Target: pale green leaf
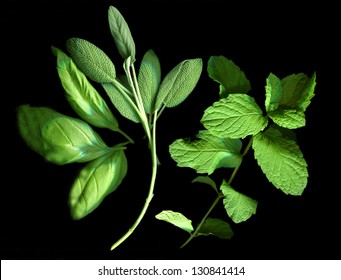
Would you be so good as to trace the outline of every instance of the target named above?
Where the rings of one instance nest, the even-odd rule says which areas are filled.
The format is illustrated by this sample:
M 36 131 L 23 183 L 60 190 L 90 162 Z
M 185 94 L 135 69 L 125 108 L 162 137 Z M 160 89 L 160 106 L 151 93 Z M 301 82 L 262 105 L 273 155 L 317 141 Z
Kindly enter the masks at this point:
M 192 183 L 201 183 L 206 184 L 210 186 L 218 193 L 218 190 L 216 184 L 210 177 L 206 176 L 199 176 L 192 180 Z
M 201 227 L 198 232 L 197 236 L 203 235 L 205 236 L 212 235 L 216 236 L 222 239 L 231 239 L 234 235 L 233 231 L 231 227 L 227 222 L 217 218 L 207 218 Z
M 215 135 L 224 138 L 244 138 L 249 135 L 255 135 L 266 127 L 268 123 L 267 117 L 263 116 L 262 111 L 253 98 L 245 94 L 230 94 L 228 97 L 221 99 L 205 110 L 204 114 L 201 121 L 205 128 Z
M 192 225 L 192 221 L 187 218 L 182 214 L 178 212 L 176 212 L 169 210 L 165 210 L 154 216 L 158 219 L 172 224 L 177 227 L 182 229 L 190 233 L 194 230 Z
M 165 77 L 161 83 L 158 94 L 156 100 L 155 109 L 158 110 L 163 103 L 167 107 L 174 107 L 184 101 L 193 90 L 198 82 L 202 71 L 202 65 L 203 67 L 202 59 L 198 58 L 196 59 L 191 59 L 185 60 L 180 63 L 171 70 Z
M 117 189 L 126 175 L 127 171 L 127 160 L 123 150 L 115 150 L 115 151 L 95 160 L 94 160 L 89 163 L 82 169 L 72 185 L 69 196 L 69 203 L 73 219 L 81 219 L 96 209 L 100 205 L 104 198 Z
M 252 147 L 254 150 L 254 154 L 257 161 L 262 170 L 268 179 L 274 186 L 282 191 L 286 194 L 295 195 L 301 195 L 306 187 L 308 175 L 307 164 L 299 147 L 293 139 L 289 138 L 274 126 L 270 126 L 267 130 L 258 134 L 254 137 Z
M 137 123 L 141 121 L 135 107 L 132 105 L 134 104 L 132 96 L 128 95 L 128 93 L 125 93 L 121 91 L 116 87 L 120 85 L 118 85 L 113 83 L 108 83 L 110 84 L 102 84 L 102 85 L 114 106 L 118 110 L 121 115 L 132 121 Z
M 304 112 L 300 110 L 294 109 L 278 108 L 277 110 L 269 112 L 268 115 L 274 122 L 276 124 L 282 127 L 290 129 L 293 129 L 305 126 L 306 123 L 305 116 Z
M 178 167 L 189 167 L 194 169 L 199 173 L 207 173 L 208 175 L 214 172 L 217 168 L 228 167 L 236 167 L 241 163 L 242 157 L 240 153 L 241 143 L 239 139 L 229 139 L 225 138 L 221 139 L 206 132 L 200 132 L 198 136 L 202 135 L 201 139 L 191 141 L 187 141 L 183 139 L 176 139 L 169 147 L 169 151 L 172 159 L 176 161 Z
M 247 93 L 251 88 L 250 82 L 246 77 L 243 71 L 236 65 L 230 60 L 223 56 L 211 56 L 209 60 L 207 69 L 209 77 L 220 84 L 220 97 L 222 98 L 226 97 L 231 93 Z
M 145 53 L 142 60 L 139 71 L 138 78 L 138 83 L 145 111 L 149 114 L 154 112 L 154 107 L 156 99 L 156 95 L 160 84 L 161 78 L 161 70 L 159 60 L 154 51 L 150 50 Z
M 239 223 L 245 221 L 251 217 L 252 215 L 256 213 L 257 206 L 258 202 L 255 200 L 235 190 L 224 180 L 220 188 L 224 196 L 223 201 L 224 206 L 226 211 L 228 215 L 235 223 Z
M 82 120 L 63 115 L 49 108 L 41 107 L 31 107 L 28 105 L 22 105 L 18 107 L 18 126 L 20 134 L 29 147 L 49 161 L 59 165 L 75 162 L 86 162 L 99 157 L 107 153 L 111 150 L 103 141 L 99 135 L 86 123 Z
M 110 6 L 108 12 L 108 18 L 111 34 L 115 42 L 118 51 L 121 56 L 125 59 L 131 57 L 133 63 L 135 60 L 135 44 L 133 39 L 128 25 L 121 13 L 114 6 Z
M 57 69 L 61 83 L 65 91 L 66 97 L 74 111 L 85 121 L 94 126 L 104 128 L 108 128 L 114 131 L 119 131 L 118 123 L 104 100 L 87 79 L 85 75 L 76 66 L 71 58 L 58 48 L 52 47 L 52 51 L 57 57 Z
M 71 38 L 67 40 L 66 45 L 67 48 L 70 53 L 73 60 L 80 70 L 88 77 L 92 80 L 99 83 L 107 83 L 111 82 L 115 79 L 116 75 L 116 71 L 114 65 L 110 59 L 103 51 L 93 44 L 86 40 L 78 38 Z

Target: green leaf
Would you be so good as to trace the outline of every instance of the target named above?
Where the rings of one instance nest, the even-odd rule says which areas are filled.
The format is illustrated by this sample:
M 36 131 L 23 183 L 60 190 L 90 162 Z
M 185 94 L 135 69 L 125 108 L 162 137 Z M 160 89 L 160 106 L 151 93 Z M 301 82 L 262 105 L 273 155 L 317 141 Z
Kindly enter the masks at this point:
M 251 217 L 252 215 L 256 213 L 257 206 L 258 202 L 251 198 L 234 190 L 225 180 L 220 188 L 224 196 L 223 203 L 226 211 L 228 215 L 235 223 L 239 223 L 245 221 Z
M 262 111 L 253 98 L 245 94 L 232 94 L 225 98 L 221 99 L 205 110 L 203 117 L 201 121 L 205 128 L 209 130 L 213 134 L 219 137 L 228 138 L 244 138 L 249 135 L 255 135 L 266 127 L 268 123 L 267 117 L 263 116 Z
M 229 223 L 217 218 L 207 218 L 203 224 L 198 232 L 197 236 L 203 235 L 205 236 L 212 235 L 216 236 L 222 239 L 226 239 L 227 240 L 232 238 L 234 234 L 232 229 Z
M 154 51 L 150 50 L 145 53 L 142 60 L 139 71 L 138 79 L 138 83 L 145 111 L 149 114 L 154 112 L 154 107 L 156 99 L 156 95 L 160 84 L 161 78 L 161 70 L 159 60 Z
M 114 106 L 119 111 L 121 115 L 130 120 L 134 122 L 139 123 L 140 122 L 140 118 L 136 110 L 132 104 L 135 104 L 131 96 L 126 93 L 124 93 L 117 88 L 117 84 L 118 82 L 116 83 L 102 84 L 102 85 Z
M 41 107 L 31 107 L 28 105 L 22 105 L 18 107 L 18 128 L 20 134 L 29 147 L 49 161 L 60 165 L 75 162 L 86 162 L 102 156 L 111 150 L 103 141 L 100 137 L 88 124 L 81 120 L 69 117 L 59 113 L 49 108 Z
M 86 40 L 78 38 L 71 38 L 67 40 L 66 45 L 67 48 L 70 53 L 73 60 L 81 71 L 88 77 L 92 80 L 99 83 L 107 83 L 111 82 L 115 79 L 116 75 L 116 71 L 114 65 L 110 59 L 103 51 L 93 44 Z
M 222 98 L 226 97 L 231 93 L 246 93 L 251 90 L 251 86 L 249 81 L 246 77 L 243 71 L 230 60 L 223 56 L 211 56 L 209 60 L 207 69 L 209 77 L 220 84 L 220 97 Z
M 69 203 L 73 219 L 81 219 L 96 209 L 100 205 L 104 198 L 117 189 L 126 175 L 127 171 L 127 160 L 123 150 L 115 150 L 115 151 L 90 162 L 83 168 L 71 187 L 69 198 Z
M 157 110 L 161 107 L 162 103 L 167 107 L 174 107 L 184 101 L 193 90 L 198 82 L 202 71 L 202 65 L 203 67 L 202 59 L 199 58 L 195 59 L 191 59 L 185 60 L 180 63 L 171 70 L 165 77 L 161 83 L 158 94 L 156 100 L 155 109 Z
M 176 139 L 169 147 L 170 154 L 173 160 L 177 161 L 177 166 L 182 167 L 189 167 L 194 169 L 199 173 L 203 173 L 212 174 L 217 168 L 228 167 L 236 167 L 241 163 L 242 157 L 240 153 L 241 145 L 241 141 L 238 139 L 227 139 L 229 138 L 222 139 L 210 134 L 206 131 L 202 131 L 197 135 L 200 139 L 190 142 L 183 139 Z
M 131 56 L 133 63 L 135 60 L 135 44 L 133 39 L 128 25 L 121 13 L 114 6 L 110 6 L 108 12 L 108 18 L 110 30 L 115 43 L 120 55 L 125 59 Z
M 192 183 L 201 183 L 206 184 L 210 186 L 218 193 L 218 191 L 217 187 L 215 183 L 210 177 L 206 176 L 199 176 L 192 180 Z
M 267 79 L 266 90 L 266 97 L 265 106 L 269 117 L 278 125 L 286 128 L 293 129 L 301 127 L 305 125 L 305 115 L 304 113 L 309 104 L 311 99 L 314 95 L 314 90 L 316 83 L 316 77 L 315 73 L 311 79 L 307 77 L 307 75 L 302 73 L 290 75 L 281 80 L 271 73 Z
M 52 47 L 53 54 L 57 56 L 57 69 L 61 83 L 66 93 L 66 97 L 74 111 L 84 120 L 93 126 L 110 129 L 114 131 L 119 131 L 118 122 L 111 112 L 106 103 L 96 90 L 87 79 L 85 75 L 79 70 L 70 57 L 58 48 Z
M 291 136 L 290 138 L 280 130 L 274 126 L 270 126 L 268 129 L 254 136 L 252 147 L 254 150 L 254 154 L 257 161 L 263 172 L 271 183 L 286 194 L 295 195 L 301 195 L 306 187 L 308 175 L 307 164 L 299 147 Z
M 174 212 L 170 210 L 165 210 L 154 216 L 158 219 L 172 224 L 177 227 L 182 229 L 190 233 L 194 230 L 192 225 L 192 221 L 187 218 L 182 214 L 178 212 Z

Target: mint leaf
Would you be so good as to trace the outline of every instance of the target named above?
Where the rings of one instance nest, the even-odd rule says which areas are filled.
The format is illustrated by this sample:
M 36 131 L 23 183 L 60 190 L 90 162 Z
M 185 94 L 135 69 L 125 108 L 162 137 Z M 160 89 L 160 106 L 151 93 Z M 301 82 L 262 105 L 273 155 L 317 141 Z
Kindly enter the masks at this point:
M 206 184 L 210 186 L 218 193 L 218 191 L 217 187 L 215 183 L 210 177 L 206 176 L 199 176 L 192 180 L 192 183 L 201 183 Z
M 122 58 L 127 59 L 130 55 L 133 63 L 135 60 L 135 44 L 133 39 L 128 25 L 121 13 L 114 6 L 110 6 L 108 12 L 108 18 L 110 30 L 112 36 L 115 42 L 118 51 Z
M 220 84 L 220 97 L 222 98 L 226 97 L 231 93 L 247 93 L 251 88 L 250 82 L 246 77 L 243 71 L 236 65 L 230 60 L 223 56 L 211 56 L 209 60 L 207 69 L 209 77 Z
M 69 204 L 71 208 L 71 214 L 73 219 L 81 219 L 96 209 L 100 205 L 104 198 L 117 189 L 126 175 L 127 171 L 127 160 L 123 150 L 115 150 L 115 151 L 95 160 L 94 160 L 89 163 L 82 169 L 72 185 L 69 196 Z
M 255 200 L 247 196 L 236 191 L 224 180 L 220 188 L 224 196 L 223 203 L 226 211 L 228 215 L 235 223 L 239 223 L 245 221 L 250 218 L 254 213 L 255 215 L 258 202 Z
M 139 71 L 138 78 L 138 83 L 145 111 L 149 114 L 154 113 L 154 107 L 156 99 L 156 96 L 161 79 L 161 70 L 159 60 L 154 51 L 150 50 L 145 53 L 142 60 Z
M 192 221 L 187 218 L 182 214 L 178 212 L 174 212 L 170 210 L 165 210 L 154 216 L 158 219 L 172 224 L 177 227 L 182 229 L 190 233 L 194 230 L 192 225 Z
M 240 153 L 241 145 L 241 141 L 237 139 L 219 138 L 210 134 L 207 132 L 202 132 L 197 135 L 200 139 L 190 142 L 183 139 L 176 139 L 169 147 L 170 154 L 173 160 L 177 161 L 177 166 L 182 167 L 189 167 L 194 169 L 199 173 L 203 173 L 212 174 L 217 168 L 228 167 L 236 167 L 241 163 L 242 157 Z
M 234 234 L 232 229 L 229 223 L 217 218 L 207 218 L 199 230 L 197 236 L 203 235 L 206 236 L 213 235 L 218 237 L 222 239 L 230 239 L 232 238 Z
M 102 156 L 111 150 L 103 141 L 99 135 L 86 123 L 82 120 L 63 115 L 49 108 L 41 107 L 31 107 L 28 105 L 22 105 L 18 107 L 18 126 L 20 134 L 29 147 L 49 161 L 60 165 L 75 162 L 86 162 Z
M 103 51 L 93 44 L 86 40 L 78 38 L 71 38 L 67 40 L 66 45 L 67 48 L 70 53 L 73 60 L 81 71 L 88 77 L 92 80 L 99 83 L 107 83 L 111 82 L 115 79 L 116 75 L 116 71 L 114 65 L 110 59 Z
M 57 69 L 60 80 L 66 94 L 66 97 L 71 106 L 78 115 L 85 121 L 94 126 L 104 128 L 108 128 L 114 131 L 119 131 L 118 122 L 111 112 L 103 98 L 100 95 L 87 79 L 85 75 L 79 70 L 70 57 L 58 48 L 52 47 L 52 51 L 57 57 Z
M 253 98 L 245 94 L 232 94 L 225 98 L 221 99 L 205 110 L 204 114 L 201 121 L 205 128 L 218 137 L 227 138 L 244 138 L 249 135 L 254 135 L 265 128 L 268 123 L 268 118 L 262 115 L 262 111 Z
M 158 94 L 156 100 L 155 109 L 158 110 L 163 103 L 167 107 L 174 107 L 183 102 L 194 89 L 200 77 L 202 70 L 202 59 L 198 58 L 196 59 L 191 59 L 185 60 L 180 63 L 171 70 L 165 77 L 161 83 Z
M 254 136 L 252 147 L 254 150 L 254 154 L 257 161 L 262 170 L 268 179 L 274 186 L 282 191 L 286 194 L 295 195 L 301 195 L 306 187 L 308 175 L 307 164 L 299 147 L 293 139 L 288 137 L 274 126 L 270 126 L 268 129 Z

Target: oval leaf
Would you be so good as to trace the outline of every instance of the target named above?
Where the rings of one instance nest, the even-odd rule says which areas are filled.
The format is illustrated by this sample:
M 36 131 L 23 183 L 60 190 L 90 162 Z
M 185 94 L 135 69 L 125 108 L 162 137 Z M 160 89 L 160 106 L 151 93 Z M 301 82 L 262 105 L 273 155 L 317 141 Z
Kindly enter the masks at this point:
M 57 69 L 63 87 L 66 93 L 66 97 L 74 111 L 85 121 L 94 126 L 104 128 L 108 128 L 114 131 L 119 131 L 118 123 L 104 100 L 87 79 L 85 75 L 79 70 L 70 57 L 58 48 L 52 47 L 52 51 L 57 57 Z
M 93 44 L 84 39 L 76 38 L 69 38 L 66 43 L 67 48 L 70 53 L 73 60 L 82 72 L 88 77 L 92 80 L 99 83 L 108 83 L 114 80 L 116 76 L 116 71 L 114 65 L 110 59 L 103 51 Z
M 186 99 L 188 95 L 192 92 L 196 85 L 200 77 L 202 70 L 203 64 L 202 59 L 198 58 L 194 59 L 185 60 L 173 68 L 166 76 L 163 80 L 160 86 L 158 94 L 156 100 L 155 109 L 158 110 L 163 103 L 167 107 L 175 107 Z
M 170 210 L 165 210 L 155 216 L 158 219 L 172 224 L 190 233 L 194 230 L 192 225 L 192 221 L 187 218 L 182 214 L 178 212 L 174 212 Z
M 111 151 L 106 145 L 101 138 L 88 124 L 81 120 L 69 117 L 59 113 L 51 109 L 43 107 L 34 108 L 27 105 L 21 105 L 18 109 L 18 125 L 19 131 L 22 137 L 31 148 L 49 161 L 60 165 L 75 162 L 84 162 L 92 160 L 101 156 Z
M 72 186 L 69 197 L 69 202 L 73 219 L 80 219 L 92 212 L 100 205 L 104 198 L 117 189 L 126 175 L 127 171 L 127 160 L 123 150 L 117 150 L 115 151 L 88 163 L 81 171 Z
M 117 8 L 110 6 L 108 12 L 108 18 L 110 30 L 113 38 L 115 42 L 117 48 L 121 56 L 126 60 L 130 55 L 133 63 L 135 60 L 135 44 L 133 39 L 128 25 L 124 18 Z
M 234 234 L 232 229 L 229 223 L 220 219 L 216 218 L 207 218 L 203 224 L 198 232 L 198 236 L 203 235 L 205 236 L 212 235 L 216 236 L 222 239 L 230 239 L 232 238 Z

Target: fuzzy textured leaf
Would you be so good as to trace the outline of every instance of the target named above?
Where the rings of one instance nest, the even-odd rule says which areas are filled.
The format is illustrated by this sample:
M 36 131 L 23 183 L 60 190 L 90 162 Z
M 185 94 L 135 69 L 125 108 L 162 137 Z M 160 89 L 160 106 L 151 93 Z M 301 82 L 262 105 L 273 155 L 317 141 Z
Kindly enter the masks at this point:
M 169 210 L 165 210 L 154 216 L 158 219 L 172 224 L 177 227 L 182 229 L 190 233 L 194 230 L 192 225 L 192 221 L 187 218 L 182 214 L 178 212 L 176 212 Z
M 209 60 L 207 69 L 209 77 L 220 84 L 220 98 L 228 97 L 227 96 L 232 93 L 246 93 L 251 90 L 251 86 L 249 81 L 242 70 L 230 60 L 223 56 L 211 56 Z
M 116 76 L 116 72 L 115 67 L 111 60 L 103 51 L 93 44 L 86 40 L 78 38 L 71 38 L 67 40 L 66 45 L 67 48 L 70 53 L 73 60 L 80 70 L 88 77 L 92 80 L 99 83 L 109 83 L 113 81 Z
M 202 59 L 198 58 L 196 59 L 191 59 L 185 60 L 180 63 L 171 70 L 165 77 L 161 83 L 158 94 L 156 100 L 155 109 L 158 110 L 163 103 L 167 107 L 174 107 L 184 101 L 193 90 L 198 82 L 202 71 L 203 64 Z
M 232 229 L 229 223 L 220 219 L 216 218 L 207 218 L 203 224 L 198 232 L 198 236 L 201 235 L 207 236 L 209 235 L 213 235 L 218 237 L 222 239 L 226 239 L 227 240 L 232 238 L 234 234 Z
M 135 60 L 135 44 L 128 25 L 124 18 L 118 9 L 113 6 L 110 6 L 108 12 L 108 18 L 111 34 L 115 42 L 118 51 L 122 58 L 127 59 L 130 55 L 133 63 Z
M 22 105 L 18 107 L 18 126 L 20 134 L 29 147 L 49 161 L 60 165 L 75 162 L 86 162 L 92 160 L 110 152 L 111 148 L 107 147 L 99 135 L 86 123 L 82 120 L 63 115 L 49 108 L 43 107 L 32 107 L 28 105 Z
M 189 141 L 182 139 L 176 139 L 169 147 L 170 154 L 173 160 L 177 161 L 177 166 L 182 167 L 189 167 L 194 169 L 199 173 L 207 173 L 208 175 L 214 172 L 217 168 L 228 167 L 236 167 L 241 163 L 242 157 L 240 153 L 241 145 L 241 141 L 238 139 L 221 139 L 208 133 L 206 130 L 198 134 L 199 140 Z
M 251 198 L 234 190 L 225 180 L 223 182 L 220 188 L 224 196 L 223 201 L 224 206 L 226 211 L 228 215 L 235 223 L 239 223 L 245 221 L 251 217 L 252 215 L 256 213 L 257 206 L 258 202 Z
M 79 70 L 71 58 L 58 48 L 52 47 L 52 51 L 57 57 L 57 69 L 60 80 L 66 94 L 66 97 L 71 106 L 78 115 L 84 120 L 93 126 L 110 129 L 114 131 L 119 131 L 118 123 L 104 100 L 87 79 L 85 75 Z
M 205 128 L 218 137 L 227 138 L 244 138 L 249 135 L 255 135 L 266 127 L 268 123 L 267 117 L 263 116 L 262 111 L 253 98 L 246 94 L 232 94 L 225 98 L 221 99 L 205 110 L 204 114 L 201 121 Z
M 145 54 L 142 59 L 139 71 L 138 79 L 138 83 L 145 111 L 149 114 L 154 113 L 154 108 L 157 94 L 161 79 L 161 70 L 160 63 L 158 58 L 153 50 L 148 50 Z
M 286 194 L 293 195 L 301 195 L 306 187 L 308 175 L 307 164 L 299 147 L 295 141 L 285 135 L 278 129 L 274 126 L 270 126 L 267 130 L 258 134 L 254 137 L 252 147 L 254 150 L 254 155 L 263 172 L 271 183 Z
M 92 212 L 100 205 L 104 198 L 117 189 L 126 175 L 127 171 L 127 160 L 123 150 L 115 150 L 115 151 L 95 160 L 94 160 L 89 163 L 82 169 L 72 185 L 69 196 L 69 203 L 73 219 L 80 219 Z

